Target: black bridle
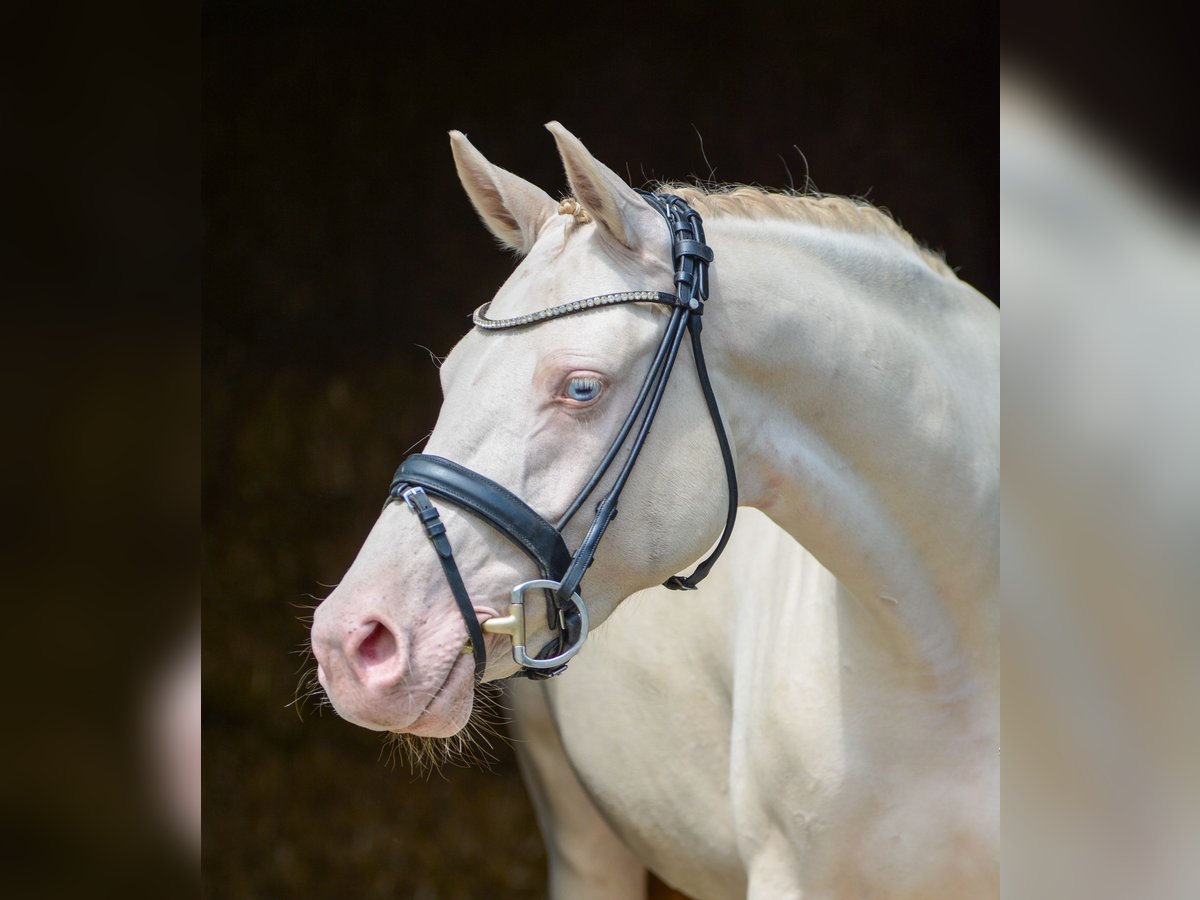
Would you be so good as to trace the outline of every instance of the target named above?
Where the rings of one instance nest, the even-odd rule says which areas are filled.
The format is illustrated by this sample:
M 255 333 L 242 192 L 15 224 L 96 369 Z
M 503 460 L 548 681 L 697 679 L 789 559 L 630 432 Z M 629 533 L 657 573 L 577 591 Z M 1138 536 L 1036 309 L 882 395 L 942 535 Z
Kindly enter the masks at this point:
M 552 525 L 503 486 L 450 460 L 428 454 L 412 454 L 398 467 L 391 485 L 390 500 L 403 499 L 418 517 L 434 547 L 467 628 L 474 657 L 476 680 L 482 679 L 486 661 L 483 633 L 437 510 L 430 499 L 430 494 L 475 513 L 510 539 L 534 561 L 543 577 L 513 588 L 511 615 L 484 623 L 488 631 L 512 635 L 514 657 L 526 677 L 543 678 L 558 674 L 584 643 L 588 629 L 587 610 L 577 589 L 605 532 L 617 513 L 617 503 L 650 431 L 686 331 L 690 335 L 697 372 L 723 458 L 728 488 L 728 508 L 724 530 L 712 553 L 688 576 L 673 575 L 664 585 L 674 590 L 693 590 L 709 572 L 729 540 L 738 504 L 736 475 L 729 443 L 707 372 L 701 345 L 702 315 L 708 295 L 708 265 L 714 257 L 705 241 L 701 216 L 680 197 L 638 191 L 666 220 L 671 235 L 676 293 L 631 291 L 586 298 L 513 319 L 488 319 L 489 302 L 473 313 L 474 325 L 484 331 L 516 329 L 598 308 L 631 303 L 654 303 L 671 307 L 670 320 L 632 408 L 592 476 L 556 523 Z M 635 438 L 609 492 L 598 502 L 594 516 L 579 549 L 570 553 L 561 532 L 599 485 L 632 432 Z M 524 592 L 539 588 L 547 594 L 548 625 L 558 636 L 534 658 L 525 654 Z

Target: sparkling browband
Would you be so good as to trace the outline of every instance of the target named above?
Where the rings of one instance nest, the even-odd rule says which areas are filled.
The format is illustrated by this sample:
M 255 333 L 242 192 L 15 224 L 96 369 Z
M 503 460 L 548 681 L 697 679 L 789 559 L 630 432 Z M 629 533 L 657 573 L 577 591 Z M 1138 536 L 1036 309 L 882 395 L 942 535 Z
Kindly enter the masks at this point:
M 658 291 L 626 291 L 596 296 L 563 304 L 533 313 L 508 319 L 491 319 L 485 316 L 490 306 L 490 301 L 480 306 L 472 315 L 473 324 L 481 329 L 490 330 L 508 329 L 533 324 L 579 312 L 585 309 L 628 303 L 650 302 L 673 306 L 681 306 L 681 301 L 676 295 Z

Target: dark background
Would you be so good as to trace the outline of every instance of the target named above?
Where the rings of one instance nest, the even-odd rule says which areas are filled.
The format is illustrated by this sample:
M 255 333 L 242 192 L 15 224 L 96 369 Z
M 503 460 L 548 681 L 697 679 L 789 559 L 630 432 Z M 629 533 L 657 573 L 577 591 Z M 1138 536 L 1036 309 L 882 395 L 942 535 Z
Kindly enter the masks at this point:
M 289 707 L 301 673 L 305 610 L 342 575 L 376 516 L 394 466 L 433 426 L 438 403 L 436 372 L 425 347 L 442 356 L 467 328 L 469 310 L 489 297 L 513 266 L 479 225 L 456 181 L 445 131 L 463 129 L 490 159 L 556 193 L 564 183 L 546 121 L 558 118 L 608 164 L 633 179 L 705 177 L 779 187 L 804 186 L 806 174 L 825 192 L 862 195 L 890 209 L 918 239 L 943 252 L 965 280 L 998 298 L 996 11 L 992 5 L 892 3 L 807 6 L 761 2 L 708 7 L 684 2 L 622 7 L 514 4 L 482 17 L 463 6 L 210 2 L 203 15 L 204 243 L 203 403 L 205 892 L 213 898 L 531 897 L 544 894 L 544 860 L 534 820 L 508 750 L 491 773 L 457 769 L 425 781 L 385 762 L 381 737 L 309 708 L 303 720 Z

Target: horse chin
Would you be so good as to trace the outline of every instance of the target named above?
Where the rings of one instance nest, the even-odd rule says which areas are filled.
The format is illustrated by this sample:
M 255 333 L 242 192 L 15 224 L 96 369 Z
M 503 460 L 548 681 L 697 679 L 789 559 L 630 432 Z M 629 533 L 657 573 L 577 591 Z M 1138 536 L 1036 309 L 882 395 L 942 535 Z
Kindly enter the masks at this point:
M 409 733 L 421 737 L 441 738 L 454 736 L 465 727 L 471 716 L 474 693 L 474 660 L 471 654 L 460 654 L 453 663 L 444 682 L 426 707 L 413 722 L 403 727 L 390 730 Z

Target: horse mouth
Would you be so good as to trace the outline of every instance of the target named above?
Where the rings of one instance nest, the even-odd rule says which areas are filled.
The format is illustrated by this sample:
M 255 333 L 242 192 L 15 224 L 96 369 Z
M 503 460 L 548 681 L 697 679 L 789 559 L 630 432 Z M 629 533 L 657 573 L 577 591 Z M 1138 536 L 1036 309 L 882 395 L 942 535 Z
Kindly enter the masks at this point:
M 473 701 L 474 659 L 468 645 L 457 653 L 442 683 L 436 690 L 428 703 L 414 721 L 398 730 L 424 737 L 449 737 L 461 730 L 469 719 Z
M 447 670 L 442 682 L 433 693 L 429 701 L 415 719 L 402 727 L 387 729 L 394 732 L 411 734 L 422 737 L 450 737 L 462 729 L 470 719 L 473 705 L 475 676 L 475 658 L 472 643 L 468 637 L 458 649 Z M 477 606 L 474 611 L 481 622 L 498 615 L 492 607 Z M 485 655 L 495 652 L 494 648 L 488 647 L 485 635 Z

